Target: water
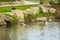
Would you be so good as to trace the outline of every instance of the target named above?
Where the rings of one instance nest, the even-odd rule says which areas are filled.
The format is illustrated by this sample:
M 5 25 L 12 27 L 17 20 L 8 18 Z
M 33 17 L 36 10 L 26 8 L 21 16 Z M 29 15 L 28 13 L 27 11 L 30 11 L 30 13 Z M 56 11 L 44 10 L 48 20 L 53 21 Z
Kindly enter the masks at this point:
M 42 26 L 40 22 L 38 23 L 36 23 L 32 24 L 34 23 L 30 24 L 26 24 L 25 26 L 21 25 L 13 25 L 10 27 L 3 27 L 5 26 L 1 27 L 0 25 L 0 40 L 60 40 L 60 22 L 47 22 L 47 25 L 43 25 L 42 23 Z

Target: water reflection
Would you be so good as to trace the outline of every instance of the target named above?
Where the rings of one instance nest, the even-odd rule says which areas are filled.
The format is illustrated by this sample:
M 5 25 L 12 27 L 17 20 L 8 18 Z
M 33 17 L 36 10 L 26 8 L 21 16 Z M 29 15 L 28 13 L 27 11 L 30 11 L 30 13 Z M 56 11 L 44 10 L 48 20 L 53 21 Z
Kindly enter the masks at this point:
M 0 28 L 0 40 L 60 40 L 60 24 L 59 26 L 60 23 L 58 22 L 47 22 L 47 25 L 42 25 L 44 26 L 39 25 L 42 23 L 38 22 L 40 23 L 36 23 L 29 25 L 31 24 L 28 25 L 27 23 L 25 26 L 19 25 L 14 25 L 10 27 L 6 28 L 8 27 L 4 27 Z
M 8 36 L 9 38 L 8 31 L 9 31 L 6 27 L 6 25 L 2 26 L 0 26 L 0 40 L 7 40 Z

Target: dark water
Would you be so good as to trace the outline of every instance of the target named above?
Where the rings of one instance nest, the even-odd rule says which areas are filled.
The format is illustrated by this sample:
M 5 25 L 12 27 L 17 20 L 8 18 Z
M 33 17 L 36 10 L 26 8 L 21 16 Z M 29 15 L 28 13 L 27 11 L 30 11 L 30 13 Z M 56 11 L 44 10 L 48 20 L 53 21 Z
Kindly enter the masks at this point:
M 44 26 L 43 23 L 41 25 L 40 21 L 39 23 L 36 23 L 32 24 L 34 23 L 30 24 L 26 24 L 25 26 L 21 25 L 13 25 L 10 27 L 6 27 L 2 26 L 4 27 L 0 26 L 0 40 L 60 40 L 60 22 L 46 22 L 46 24 Z

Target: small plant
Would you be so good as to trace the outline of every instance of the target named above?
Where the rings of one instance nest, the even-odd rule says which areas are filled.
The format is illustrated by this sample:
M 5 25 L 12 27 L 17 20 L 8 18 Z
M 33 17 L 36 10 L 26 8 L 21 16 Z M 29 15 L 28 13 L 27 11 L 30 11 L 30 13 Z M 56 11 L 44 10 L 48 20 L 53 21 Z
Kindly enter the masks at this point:
M 37 13 L 36 16 L 38 18 L 43 17 L 42 13 Z
M 19 23 L 18 22 L 18 17 L 15 15 L 12 16 L 13 22 L 15 24 Z
M 36 14 L 35 16 L 32 12 L 32 14 L 28 14 L 28 15 L 29 16 L 25 17 L 25 21 L 30 22 L 32 22 L 35 18 L 36 20 Z
M 43 13 L 42 5 L 37 6 L 39 7 L 39 13 Z

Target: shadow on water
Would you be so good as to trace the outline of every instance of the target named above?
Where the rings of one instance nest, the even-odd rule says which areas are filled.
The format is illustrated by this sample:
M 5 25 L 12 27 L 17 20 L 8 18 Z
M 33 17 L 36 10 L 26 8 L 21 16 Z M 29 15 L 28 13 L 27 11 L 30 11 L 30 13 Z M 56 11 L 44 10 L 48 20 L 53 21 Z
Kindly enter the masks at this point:
M 4 26 L 0 26 L 0 40 L 12 40 L 10 37 L 10 32 L 15 31 L 14 32 L 17 30 L 16 26 L 18 25 L 12 25 L 6 26 L 8 25 L 2 25 Z M 11 31 L 11 30 L 12 30 L 13 31 Z M 15 33 L 13 33 L 13 34 L 14 34 Z

